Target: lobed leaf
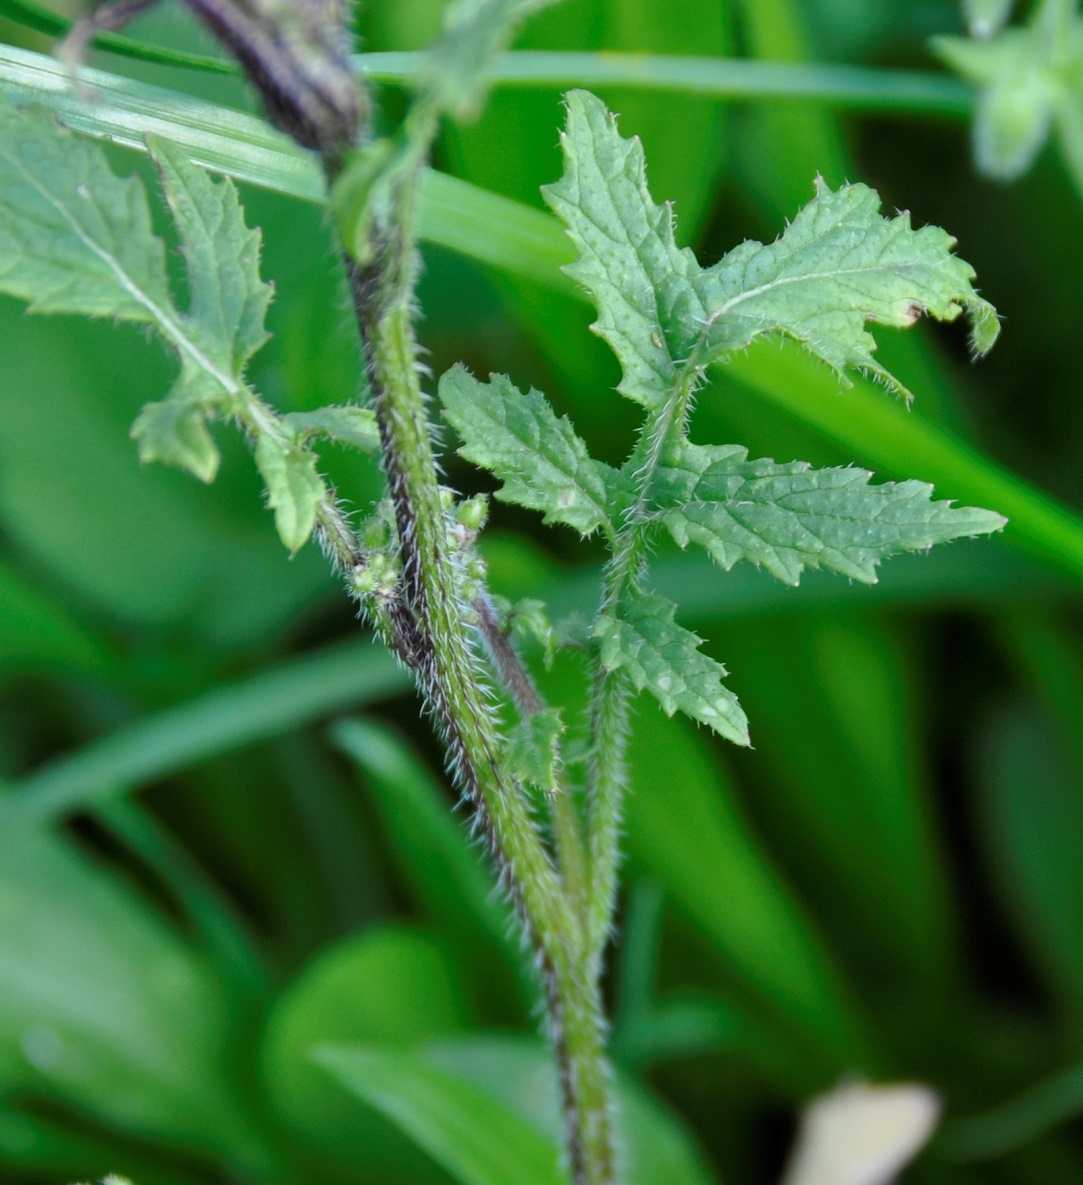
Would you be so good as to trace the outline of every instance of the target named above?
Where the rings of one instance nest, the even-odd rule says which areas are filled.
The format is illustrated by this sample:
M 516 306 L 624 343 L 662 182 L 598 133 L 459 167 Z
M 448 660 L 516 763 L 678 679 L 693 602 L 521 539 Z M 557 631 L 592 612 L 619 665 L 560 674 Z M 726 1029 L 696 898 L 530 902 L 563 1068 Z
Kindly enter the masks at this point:
M 490 471 L 504 483 L 496 495 L 499 499 L 544 512 L 544 522 L 562 522 L 587 535 L 600 528 L 612 531 L 608 513 L 609 487 L 617 480 L 613 469 L 590 458 L 586 446 L 565 416 L 558 418 L 544 396 L 532 389 L 526 395 L 516 389 L 506 376 L 493 375 L 488 384 L 481 383 L 461 367 L 454 367 L 440 379 L 439 392 L 446 418 L 465 442 L 459 454 Z
M 955 241 L 941 228 L 929 226 L 915 231 L 906 212 L 888 220 L 879 215 L 880 197 L 866 185 L 847 185 L 834 192 L 818 178 L 815 196 L 774 244 L 743 243 L 701 276 L 697 285 L 707 314 L 698 348 L 704 364 L 744 347 L 766 333 L 782 332 L 797 339 L 808 351 L 829 365 L 849 385 L 844 372 L 850 368 L 871 372 L 898 390 L 900 385 L 872 358 L 877 344 L 863 326 L 869 322 L 898 327 L 910 326 L 922 313 L 950 322 L 966 308 L 972 319 L 971 347 L 979 354 L 990 349 L 1000 331 L 995 309 L 973 291 L 973 268 L 951 252 Z
M 676 605 L 658 596 L 646 594 L 638 596 L 616 613 L 603 614 L 595 627 L 595 635 L 601 643 L 601 662 L 608 672 L 624 670 L 638 690 L 649 689 L 670 717 L 678 710 L 714 729 L 721 735 L 741 745 L 749 745 L 747 720 L 736 698 L 721 682 L 726 669 L 699 651 L 701 640 L 674 622 Z
M 205 482 L 213 481 L 219 465 L 219 453 L 207 428 L 204 413 L 198 403 L 179 399 L 149 402 L 142 408 L 132 427 L 131 434 L 138 442 L 140 458 L 144 461 L 159 461 L 186 469 Z
M 248 361 L 269 339 L 264 323 L 273 288 L 260 278 L 261 231 L 247 228 L 235 186 L 229 181 L 214 181 L 207 173 L 191 164 L 185 152 L 169 140 L 148 136 L 148 148 L 160 176 L 166 200 L 179 233 L 186 264 L 190 301 L 188 320 L 203 352 L 217 365 L 239 380 Z
M 648 408 L 660 406 L 688 366 L 697 371 L 766 334 L 789 334 L 844 378 L 846 369 L 870 370 L 896 389 L 899 385 L 874 360 L 875 341 L 864 327 L 867 322 L 906 327 L 924 312 L 951 321 L 965 309 L 972 318 L 972 346 L 980 354 L 991 347 L 1000 329 L 993 307 L 974 292 L 972 267 L 952 254 L 953 239 L 937 227 L 912 230 L 908 214 L 882 219 L 877 194 L 864 185 L 847 185 L 835 192 L 818 179 L 815 196 L 774 244 L 743 243 L 710 269 L 701 269 L 690 250 L 676 247 L 672 209 L 655 205 L 647 187 L 643 152 L 638 140 L 621 139 L 614 118 L 597 98 L 581 90 L 569 93 L 563 179 L 545 190 L 546 200 L 567 225 L 580 259 L 565 270 L 589 291 L 600 315 L 594 327 L 616 352 L 624 372 L 620 391 Z
M 326 493 L 323 481 L 317 470 L 315 455 L 305 450 L 284 445 L 270 432 L 263 432 L 258 438 L 255 449 L 255 460 L 268 490 L 268 501 L 275 513 L 276 528 L 283 544 L 294 553 L 306 542 L 315 526 L 317 508 Z
M 509 730 L 505 756 L 506 763 L 516 776 L 548 794 L 564 793 L 561 782 L 562 768 L 561 740 L 566 730 L 559 708 L 549 708 L 523 718 Z
M 338 443 L 349 445 L 367 453 L 377 453 L 380 447 L 380 439 L 375 414 L 372 410 L 354 406 L 326 406 L 311 411 L 290 413 L 282 417 L 282 425 L 291 436 L 295 444 L 302 445 L 315 436 L 324 437 Z
M 30 302 L 31 312 L 75 313 L 154 323 L 176 316 L 169 299 L 163 243 L 154 236 L 144 189 L 135 178 L 120 179 L 111 172 L 101 148 L 61 128 L 50 114 L 39 110 L 20 110 L 0 100 L 0 212 L 5 230 L 0 239 L 0 291 Z
M 802 462 L 780 464 L 768 459 L 748 460 L 747 450 L 736 446 L 695 446 L 682 441 L 663 462 L 650 492 L 661 521 L 682 549 L 690 542 L 699 543 L 727 571 L 742 558 L 763 566 L 777 579 L 796 586 L 803 569 L 825 567 L 866 583 L 876 582 L 876 564 L 894 554 L 931 548 L 934 543 L 1001 530 L 1007 520 L 990 511 L 932 501 L 933 486 L 917 481 L 870 485 L 870 472 L 856 468 L 814 469 Z
M 191 164 L 175 145 L 155 138 L 148 143 L 184 248 L 191 301 L 187 315 L 178 311 L 170 297 L 163 244 L 153 233 L 145 191 L 136 178 L 120 179 L 111 172 L 102 147 L 66 132 L 45 112 L 19 109 L 0 101 L 0 213 L 6 229 L 0 247 L 0 290 L 29 301 L 32 311 L 97 315 L 153 324 L 179 355 L 182 370 L 167 402 L 178 406 L 150 405 L 132 427 L 143 457 L 181 464 L 206 481 L 214 476 L 219 458 L 202 419 L 207 412 L 232 409 L 243 394 L 243 367 L 268 337 L 262 323 L 272 290 L 258 278 L 259 232 L 246 229 L 232 182 L 215 182 Z

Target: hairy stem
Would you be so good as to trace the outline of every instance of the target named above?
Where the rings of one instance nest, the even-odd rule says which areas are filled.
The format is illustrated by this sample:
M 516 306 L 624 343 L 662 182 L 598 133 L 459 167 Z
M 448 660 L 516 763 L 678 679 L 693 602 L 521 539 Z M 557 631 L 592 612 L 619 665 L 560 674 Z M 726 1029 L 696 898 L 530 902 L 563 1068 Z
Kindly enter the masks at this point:
M 549 799 L 558 865 L 566 894 L 571 903 L 582 933 L 587 931 L 589 905 L 587 860 L 581 819 L 567 781 L 561 776 L 556 791 Z M 473 602 L 484 642 L 503 683 L 523 720 L 546 711 L 547 705 L 506 631 L 501 627 L 488 596 L 482 592 Z
M 588 833 L 591 839 L 588 940 L 591 977 L 599 976 L 615 913 L 620 857 L 620 830 L 626 781 L 626 740 L 630 727 L 631 691 L 627 677 L 621 671 L 609 672 L 596 659 L 591 704 L 591 733 L 593 744 L 588 803 Z M 614 612 L 639 578 L 647 545 L 649 498 L 655 474 L 668 446 L 684 429 L 700 370 L 690 366 L 683 369 L 666 401 L 648 418 L 628 466 L 635 475 L 636 497 L 619 530 L 613 556 L 607 568 L 602 597 L 602 613 Z
M 389 221 L 375 229 L 368 265 L 345 261 L 364 350 L 402 554 L 403 573 L 398 625 L 400 656 L 411 666 L 444 737 L 450 769 L 473 806 L 538 959 L 545 984 L 549 1028 L 560 1066 L 569 1156 L 575 1185 L 607 1185 L 614 1180 L 602 1015 L 598 987 L 584 977 L 583 929 L 547 852 L 523 790 L 502 771 L 496 725 L 468 639 L 471 618 L 448 557 L 447 530 L 424 398 L 420 386 L 411 312 L 416 175 L 407 173 L 396 180 Z

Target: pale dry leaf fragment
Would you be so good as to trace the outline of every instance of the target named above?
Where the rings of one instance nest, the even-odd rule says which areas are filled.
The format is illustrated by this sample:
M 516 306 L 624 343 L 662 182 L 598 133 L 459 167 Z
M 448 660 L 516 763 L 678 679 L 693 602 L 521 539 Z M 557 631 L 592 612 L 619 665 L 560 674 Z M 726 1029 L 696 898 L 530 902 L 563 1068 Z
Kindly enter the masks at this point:
M 834 1091 L 813 1101 L 804 1113 L 796 1146 L 781 1185 L 889 1185 L 930 1138 L 940 1114 L 940 1100 L 934 1091 L 918 1083 L 880 1086 L 858 1081 L 845 1083 Z

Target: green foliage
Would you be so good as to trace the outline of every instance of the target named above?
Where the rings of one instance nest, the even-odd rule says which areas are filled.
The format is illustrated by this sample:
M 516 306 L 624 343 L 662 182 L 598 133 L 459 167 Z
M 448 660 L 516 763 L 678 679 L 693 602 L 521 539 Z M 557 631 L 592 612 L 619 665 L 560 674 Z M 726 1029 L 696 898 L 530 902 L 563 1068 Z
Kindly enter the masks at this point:
M 973 318 L 972 347 L 984 353 L 1000 332 L 995 310 L 972 289 L 973 269 L 951 253 L 952 239 L 936 227 L 912 231 L 908 216 L 882 220 L 877 195 L 861 185 L 834 192 L 823 186 L 773 246 L 745 243 L 706 271 L 675 241 L 672 210 L 655 205 L 647 187 L 642 148 L 618 135 L 613 117 L 588 93 L 569 94 L 564 179 L 545 190 L 548 202 L 566 223 L 581 258 L 565 270 L 587 288 L 600 314 L 594 330 L 612 347 L 623 368 L 620 390 L 650 413 L 639 445 L 620 474 L 593 459 L 567 419 L 558 418 L 538 391 L 521 394 L 503 376 L 483 385 L 459 368 L 446 373 L 439 386 L 446 417 L 463 440 L 462 456 L 489 469 L 504 483 L 496 495 L 587 533 L 603 528 L 625 573 L 641 561 L 645 528 L 660 520 L 681 546 L 700 542 L 725 570 L 744 557 L 763 564 L 776 578 L 795 585 L 803 568 L 824 566 L 871 583 L 878 561 L 898 552 L 927 549 L 939 541 L 1000 530 L 1006 521 L 998 514 L 931 502 L 931 487 L 919 482 L 869 487 L 867 471 L 747 460 L 747 449 L 691 445 L 684 434 L 691 392 L 709 364 L 767 334 L 787 334 L 845 379 L 846 368 L 862 368 L 899 387 L 874 360 L 865 321 L 906 327 L 922 312 L 950 321 L 966 308 Z M 644 593 L 634 583 L 614 587 L 594 630 L 606 672 L 624 671 L 638 690 L 649 689 L 669 715 L 679 710 L 740 744 L 748 744 L 747 719 L 722 681 L 725 669 L 699 651 L 699 639 L 675 623 L 676 604 Z
M 721 665 L 699 652 L 701 640 L 675 623 L 676 605 L 657 596 L 641 595 L 619 610 L 619 615 L 601 617 L 595 632 L 601 644 L 601 661 L 606 671 L 626 671 L 638 690 L 649 689 L 669 716 L 679 710 L 738 744 L 749 744 L 747 720 L 736 699 L 720 682 L 726 671 Z
M 990 5 L 967 12 L 973 39 L 938 37 L 933 46 L 946 63 L 980 89 L 973 134 L 976 163 L 982 173 L 1002 181 L 1012 181 L 1028 172 L 1055 127 L 1063 157 L 1079 188 L 1083 188 L 1083 21 L 1073 0 L 1050 0 L 1038 5 L 1028 26 L 1004 28 L 1011 4 Z
M 727 571 L 741 558 L 763 565 L 775 578 L 796 586 L 803 569 L 825 567 L 866 583 L 875 582 L 877 563 L 894 554 L 930 548 L 935 542 L 1002 529 L 1005 519 L 989 511 L 962 509 L 931 501 L 932 486 L 915 481 L 869 485 L 870 472 L 854 468 L 814 469 L 800 461 L 782 465 L 766 460 L 748 461 L 746 450 L 738 447 L 694 446 L 682 441 L 658 471 L 652 497 L 662 523 L 681 547 L 698 542 Z
M 461 455 L 492 472 L 504 483 L 495 496 L 544 513 L 544 522 L 562 522 L 586 536 L 603 527 L 612 533 L 610 488 L 617 477 L 610 468 L 590 458 L 586 446 L 565 416 L 558 418 L 544 397 L 534 389 L 524 395 L 504 376 L 493 376 L 489 384 L 482 384 L 460 367 L 443 374 L 438 389 L 446 418 L 464 442 Z
M 564 139 L 566 171 L 561 183 L 546 188 L 547 201 L 567 225 L 581 259 L 566 271 L 589 291 L 600 315 L 594 329 L 612 346 L 623 367 L 622 393 L 651 410 L 662 404 L 682 373 L 701 371 L 710 363 L 771 333 L 789 334 L 845 378 L 846 368 L 867 369 L 892 386 L 895 381 L 873 360 L 874 343 L 863 327 L 866 321 L 906 327 L 925 311 L 940 319 L 952 319 L 966 307 L 974 321 L 972 345 L 979 354 L 991 347 L 999 331 L 995 311 L 972 290 L 973 269 L 949 252 L 954 240 L 936 227 L 913 232 L 908 216 L 880 219 L 878 197 L 864 185 L 848 186 L 834 193 L 819 181 L 816 196 L 772 246 L 745 242 L 710 269 L 701 269 L 690 251 L 676 247 L 672 210 L 655 205 L 647 188 L 642 149 L 636 140 L 623 140 L 601 102 L 582 91 L 568 95 L 568 124 Z
M 949 7 L 831 0 L 593 0 L 546 10 L 525 34 L 539 57 L 502 54 L 530 2 L 457 5 L 435 56 L 404 55 L 440 24 L 441 0 L 374 0 L 357 11 L 367 73 L 459 118 L 476 113 L 487 88 L 504 87 L 476 129 L 447 128 L 420 191 L 422 337 L 461 456 L 446 456 L 438 538 L 458 571 L 457 596 L 485 593 L 496 623 L 483 664 L 510 638 L 532 662 L 546 708 L 521 711 L 486 667 L 502 728 L 497 756 L 553 840 L 563 807 L 595 839 L 600 766 L 627 735 L 629 797 L 615 804 L 631 881 L 610 973 L 622 1166 L 632 1185 L 757 1185 L 781 1151 L 758 1134 L 844 1075 L 927 1081 L 943 1093 L 947 1128 L 915 1174 L 946 1183 L 1075 1181 L 1083 1171 L 1067 1126 L 1080 1107 L 1079 800 L 1083 691 L 1075 660 L 1083 537 L 1078 502 L 1078 217 L 1051 156 L 1040 156 L 1025 187 L 995 191 L 968 178 L 957 127 L 904 138 L 870 112 L 958 117 L 969 109 L 967 84 L 932 70 L 871 69 L 866 63 L 916 59 L 933 29 L 951 30 Z M 291 551 L 332 514 L 369 552 L 370 583 L 392 604 L 403 580 L 392 509 L 371 456 L 382 447 L 373 411 L 354 404 L 344 304 L 322 235 L 329 222 L 367 263 L 374 214 L 394 214 L 393 185 L 417 164 L 397 94 L 379 95 L 373 157 L 345 175 L 327 213 L 318 166 L 259 119 L 232 110 L 234 82 L 189 74 L 174 92 L 90 69 L 78 94 L 49 57 L 1 46 L 0 91 L 112 144 L 104 154 L 37 112 L 0 108 L 0 289 L 51 318 L 0 307 L 5 363 L 0 382 L 0 870 L 0 1178 L 7 1184 L 100 1179 L 191 1185 L 213 1179 L 382 1185 L 556 1179 L 562 1125 L 549 1055 L 535 1039 L 537 986 L 478 838 L 463 827 L 395 660 L 355 633 L 311 547 L 286 560 L 262 512 L 258 481 Z M 990 168 L 1024 169 L 1053 129 L 1068 154 L 1078 100 L 1075 6 L 1011 3 L 967 0 L 959 69 L 978 85 L 978 146 Z M 885 196 L 955 230 L 1005 317 L 1006 349 L 968 370 L 961 335 L 907 322 L 971 313 L 984 347 L 998 326 L 944 233 L 881 214 L 873 191 L 841 182 L 875 172 Z M 190 20 L 177 5 L 151 13 L 113 45 L 151 61 L 210 64 Z M 573 96 L 569 173 L 554 189 L 581 244 L 530 202 L 556 174 L 557 85 L 600 86 L 606 102 Z M 153 152 L 166 205 L 123 180 L 125 147 Z M 606 107 L 643 138 L 655 192 L 677 198 L 681 234 L 646 188 L 643 153 L 617 135 Z M 1000 516 L 967 506 L 993 506 L 1012 520 L 1002 539 L 880 561 L 1001 526 Z M 137 467 L 124 428 L 138 416 L 140 452 L 209 479 Z M 606 849 L 588 851 L 586 889 L 604 900 Z M 142 301 L 153 292 L 169 324 L 214 365 L 208 372 Z M 23 0 L 0 0 L 7 21 L 49 21 Z M 629 1083 L 648 1064 L 670 1111 Z M 601 704 L 612 727 L 590 737 L 589 717 Z M 606 340 L 589 337 L 583 287 Z M 191 159 L 250 187 L 211 181 Z M 915 410 L 880 390 L 916 392 Z M 261 472 L 240 463 L 243 435 Z

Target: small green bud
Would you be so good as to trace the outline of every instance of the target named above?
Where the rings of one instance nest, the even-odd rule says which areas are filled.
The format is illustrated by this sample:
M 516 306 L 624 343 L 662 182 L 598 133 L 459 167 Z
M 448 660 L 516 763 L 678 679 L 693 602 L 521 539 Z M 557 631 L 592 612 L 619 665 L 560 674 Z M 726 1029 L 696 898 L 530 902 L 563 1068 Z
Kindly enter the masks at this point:
M 488 498 L 484 495 L 476 495 L 476 496 L 460 503 L 456 511 L 456 521 L 468 530 L 475 533 L 481 529 L 487 519 L 488 509 Z
M 447 487 L 442 486 L 439 491 L 440 505 L 442 510 L 446 512 L 451 510 L 455 504 L 455 493 Z
M 358 565 L 351 573 L 348 579 L 348 584 L 351 592 L 358 596 L 366 596 L 372 593 L 376 586 L 376 579 L 370 567 Z
M 1023 60 L 985 89 L 980 98 L 974 127 L 975 149 L 979 170 L 986 175 L 1004 181 L 1014 180 L 1027 171 L 1047 137 L 1053 113 L 1055 82 L 1048 68 Z

